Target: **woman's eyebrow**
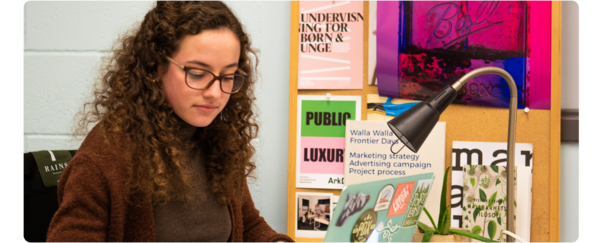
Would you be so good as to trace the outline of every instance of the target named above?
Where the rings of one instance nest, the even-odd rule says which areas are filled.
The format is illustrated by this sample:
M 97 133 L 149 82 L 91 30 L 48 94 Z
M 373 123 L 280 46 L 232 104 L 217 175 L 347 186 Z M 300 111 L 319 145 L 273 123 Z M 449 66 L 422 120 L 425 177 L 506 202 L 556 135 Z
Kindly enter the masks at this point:
M 211 66 L 205 63 L 200 61 L 193 60 L 191 61 L 186 62 L 189 63 L 195 64 L 206 68 L 211 68 Z M 236 63 L 233 63 L 226 66 L 223 68 L 228 68 L 237 67 L 238 65 L 237 61 Z

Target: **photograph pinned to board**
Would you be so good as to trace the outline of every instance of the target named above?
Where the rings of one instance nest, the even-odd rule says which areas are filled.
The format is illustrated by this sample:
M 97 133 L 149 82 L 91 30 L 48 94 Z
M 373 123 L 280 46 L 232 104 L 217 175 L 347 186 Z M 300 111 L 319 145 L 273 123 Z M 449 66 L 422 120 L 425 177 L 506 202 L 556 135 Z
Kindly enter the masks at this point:
M 390 148 L 392 144 L 396 142 L 397 138 L 389 128 L 386 121 L 349 121 L 346 125 L 344 175 L 345 185 L 351 185 L 360 183 L 420 174 L 431 172 L 438 178 L 444 178 L 445 162 L 446 122 L 438 122 L 429 135 L 418 152 L 414 153 L 406 148 L 395 154 L 391 153 Z M 439 203 L 442 187 L 442 180 L 438 180 L 431 188 L 431 197 L 424 205 L 435 219 L 439 216 Z M 418 218 L 424 222 L 429 222 L 426 215 L 422 214 Z
M 331 212 L 333 211 L 332 204 L 334 195 L 331 193 L 320 193 L 300 192 L 296 192 L 296 218 L 295 237 L 316 238 L 324 238 L 331 218 Z
M 463 200 L 465 185 L 463 167 L 469 165 L 495 165 L 502 167 L 507 165 L 507 144 L 499 142 L 481 142 L 459 141 L 453 141 L 452 148 L 452 178 L 451 205 L 452 227 L 464 228 L 465 224 L 463 214 L 463 208 L 469 204 Z M 515 234 L 519 236 L 528 242 L 530 241 L 531 229 L 532 182 L 533 152 L 533 145 L 529 143 L 515 143 L 515 167 L 518 167 L 518 173 L 515 181 L 518 181 L 515 192 L 516 205 L 515 210 L 516 217 L 515 222 L 516 230 Z
M 361 120 L 361 96 L 337 96 L 309 95 L 298 95 L 296 157 L 296 188 L 305 188 L 340 189 L 344 186 L 344 149 L 346 125 L 348 121 Z
M 363 89 L 363 26 L 364 22 L 363 1 L 299 1 L 299 8 L 298 85 L 297 89 Z

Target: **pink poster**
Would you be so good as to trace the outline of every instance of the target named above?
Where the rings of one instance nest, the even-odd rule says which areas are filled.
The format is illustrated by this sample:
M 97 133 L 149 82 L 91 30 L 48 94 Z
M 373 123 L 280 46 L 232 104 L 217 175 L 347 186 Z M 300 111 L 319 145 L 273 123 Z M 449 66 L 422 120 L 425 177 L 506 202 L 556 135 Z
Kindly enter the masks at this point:
M 513 78 L 517 86 L 518 108 L 550 109 L 551 21 L 551 1 L 406 1 L 386 2 L 378 2 L 377 39 L 377 73 L 379 94 L 383 96 L 419 100 L 426 100 L 445 86 L 453 83 L 465 74 L 479 67 L 492 66 L 506 70 Z M 496 75 L 485 75 L 472 79 L 458 91 L 458 96 L 453 103 L 460 104 L 507 108 L 509 104 L 510 91 L 504 80 Z
M 299 41 L 298 72 L 298 89 L 362 89 L 363 85 L 363 26 L 364 18 L 362 1 L 302 1 L 298 4 L 300 9 L 299 18 Z
M 329 174 L 343 174 L 344 168 L 344 157 L 345 137 L 301 137 L 301 147 L 300 173 Z

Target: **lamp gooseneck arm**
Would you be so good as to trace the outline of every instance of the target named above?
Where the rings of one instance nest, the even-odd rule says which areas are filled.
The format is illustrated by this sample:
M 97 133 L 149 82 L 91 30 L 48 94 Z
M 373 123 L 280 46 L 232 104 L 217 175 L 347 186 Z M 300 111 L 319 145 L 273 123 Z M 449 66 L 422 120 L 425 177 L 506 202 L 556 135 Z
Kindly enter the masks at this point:
M 514 215 L 515 211 L 514 198 L 514 190 L 515 186 L 514 179 L 514 166 L 515 152 L 516 130 L 516 116 L 518 96 L 516 84 L 510 74 L 504 70 L 496 67 L 482 67 L 474 70 L 466 74 L 453 84 L 452 87 L 457 91 L 461 88 L 470 80 L 478 76 L 485 74 L 496 74 L 505 79 L 509 86 L 510 90 L 509 119 L 507 158 L 507 200 L 506 202 L 508 207 L 507 212 L 507 230 L 515 233 Z M 507 236 L 507 242 L 512 242 L 514 241 L 511 236 Z

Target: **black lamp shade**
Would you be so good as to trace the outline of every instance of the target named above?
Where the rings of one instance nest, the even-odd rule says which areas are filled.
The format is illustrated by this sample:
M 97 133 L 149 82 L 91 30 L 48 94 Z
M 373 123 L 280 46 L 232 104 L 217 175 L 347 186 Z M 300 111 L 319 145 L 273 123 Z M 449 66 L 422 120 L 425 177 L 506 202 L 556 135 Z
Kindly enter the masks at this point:
M 389 121 L 388 125 L 401 142 L 413 152 L 416 153 L 420 148 L 438 121 L 441 114 L 454 99 L 457 95 L 455 90 L 450 86 L 446 86 L 446 87 L 427 100 L 418 104 Z

